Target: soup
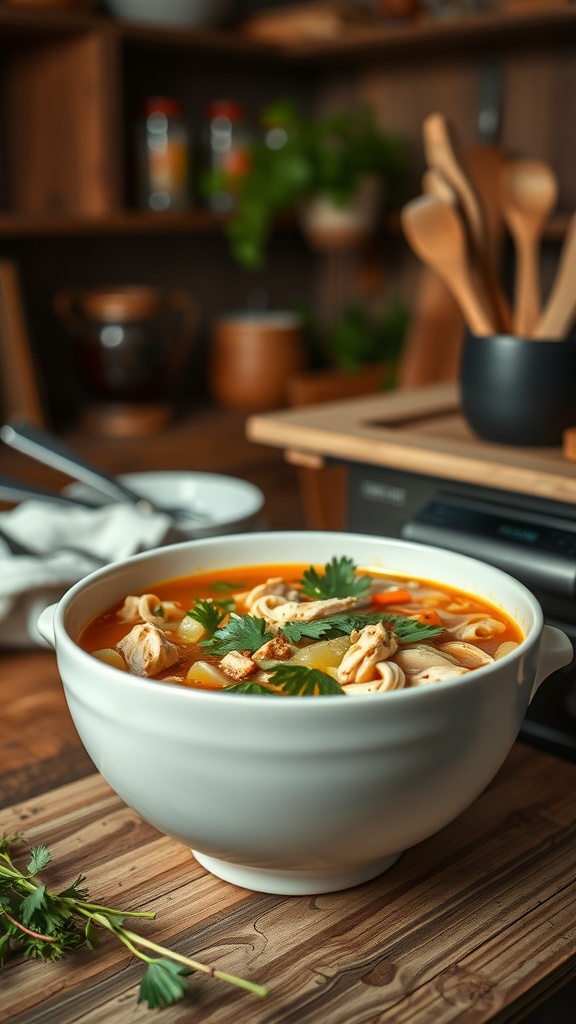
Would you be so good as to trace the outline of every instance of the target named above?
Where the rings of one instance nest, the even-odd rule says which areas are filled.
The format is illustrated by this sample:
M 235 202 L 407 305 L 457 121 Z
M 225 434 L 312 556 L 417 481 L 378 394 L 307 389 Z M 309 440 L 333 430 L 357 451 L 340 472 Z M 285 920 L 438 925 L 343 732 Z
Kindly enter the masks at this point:
M 504 612 L 477 597 L 435 582 L 386 574 L 370 568 L 359 568 L 348 557 L 335 557 L 324 566 L 286 565 L 250 566 L 174 579 L 156 584 L 145 594 L 129 595 L 88 624 L 77 641 L 86 652 L 122 670 L 162 682 L 198 689 L 278 696 L 364 695 L 430 684 L 466 674 L 505 656 L 524 639 L 520 629 Z

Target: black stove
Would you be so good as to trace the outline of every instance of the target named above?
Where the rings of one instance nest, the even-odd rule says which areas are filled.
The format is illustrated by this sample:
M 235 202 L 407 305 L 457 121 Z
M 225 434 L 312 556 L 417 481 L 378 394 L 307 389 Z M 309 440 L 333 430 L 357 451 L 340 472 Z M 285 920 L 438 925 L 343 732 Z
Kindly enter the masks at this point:
M 359 463 L 348 463 L 347 527 L 352 531 L 397 537 L 434 545 L 463 553 L 497 566 L 523 582 L 540 602 L 546 622 L 563 630 L 570 638 L 576 651 L 576 507 L 571 504 L 490 488 L 489 484 L 475 485 Z M 576 762 L 576 657 L 570 665 L 548 677 L 530 704 L 519 738 L 523 741 Z

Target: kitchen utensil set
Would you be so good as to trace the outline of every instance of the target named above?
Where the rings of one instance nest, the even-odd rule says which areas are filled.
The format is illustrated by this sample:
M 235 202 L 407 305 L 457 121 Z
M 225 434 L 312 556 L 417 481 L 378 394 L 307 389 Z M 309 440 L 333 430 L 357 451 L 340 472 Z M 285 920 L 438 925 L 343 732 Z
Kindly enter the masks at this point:
M 471 333 L 481 336 L 509 334 L 528 339 L 559 340 L 569 332 L 576 314 L 576 213 L 570 223 L 562 250 L 555 280 L 545 305 L 542 310 L 538 267 L 540 243 L 548 219 L 556 204 L 558 188 L 554 172 L 544 161 L 528 158 L 504 159 L 499 176 L 498 202 L 501 216 L 514 242 L 516 258 L 513 310 L 500 284 L 494 259 L 494 247 L 485 206 L 465 159 L 454 127 L 444 115 L 433 112 L 423 122 L 423 138 L 427 167 L 422 180 L 423 194 L 408 202 L 401 211 L 401 223 L 408 242 L 423 262 L 441 277 L 458 303 Z

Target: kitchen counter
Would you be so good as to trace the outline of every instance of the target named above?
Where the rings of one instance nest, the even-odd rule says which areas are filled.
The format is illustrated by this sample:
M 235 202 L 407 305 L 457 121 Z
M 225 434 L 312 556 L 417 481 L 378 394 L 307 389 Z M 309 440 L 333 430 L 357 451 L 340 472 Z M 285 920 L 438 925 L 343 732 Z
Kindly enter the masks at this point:
M 154 910 L 157 919 L 137 924 L 138 931 L 185 954 L 269 987 L 265 1000 L 199 974 L 190 977 L 190 991 L 183 1002 L 162 1012 L 164 1024 L 249 1021 L 253 1024 L 394 1024 L 513 1022 L 525 1020 L 540 1003 L 576 979 L 575 879 L 576 817 L 576 765 L 517 743 L 493 782 L 468 811 L 435 836 L 408 851 L 383 876 L 348 891 L 311 898 L 255 894 L 210 876 L 185 848 L 149 827 L 108 788 L 83 750 L 67 710 L 52 651 L 2 653 L 0 663 L 0 820 L 3 833 L 22 831 L 31 844 L 45 843 L 55 861 L 43 874 L 47 882 L 61 887 L 83 872 L 93 899 L 129 909 Z M 131 1023 L 152 1019 L 147 1008 L 136 1003 L 141 967 L 112 936 L 104 935 L 99 951 L 80 950 L 56 965 L 10 959 L 0 971 L 0 1020 L 14 1024 Z M 100 443 L 86 437 L 67 437 L 108 469 L 116 472 L 163 466 L 237 472 L 264 487 L 270 526 L 301 526 L 301 511 L 292 467 L 284 465 L 280 453 L 245 444 L 235 416 L 224 422 L 207 414 L 204 436 L 195 420 L 147 443 Z M 22 469 L 30 479 L 31 465 L 11 451 L 0 462 L 3 471 Z M 573 1024 L 573 1012 L 571 1017 L 554 1012 L 554 1024 Z M 42 484 L 54 480 L 49 471 L 41 470 Z
M 494 488 L 576 505 L 576 462 L 567 460 L 559 447 L 523 448 L 486 443 L 474 435 L 461 414 L 458 387 L 453 384 L 441 384 L 418 389 L 376 394 L 340 402 L 252 415 L 247 422 L 247 436 L 252 442 L 284 450 L 287 459 L 295 464 L 320 469 L 329 460 L 366 463 L 468 484 L 487 484 Z

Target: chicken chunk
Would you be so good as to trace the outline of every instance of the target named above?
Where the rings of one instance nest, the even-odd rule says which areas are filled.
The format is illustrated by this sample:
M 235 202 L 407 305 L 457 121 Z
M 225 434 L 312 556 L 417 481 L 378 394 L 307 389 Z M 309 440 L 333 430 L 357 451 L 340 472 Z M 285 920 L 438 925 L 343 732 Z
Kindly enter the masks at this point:
M 263 660 L 271 660 L 275 661 L 282 660 L 287 660 L 292 657 L 294 650 L 289 642 L 283 635 L 280 634 L 268 641 L 257 650 L 253 655 L 253 659 L 257 662 Z
M 269 608 L 264 616 L 271 625 L 278 626 L 290 621 L 305 622 L 315 621 L 350 610 L 358 605 L 357 598 L 352 596 L 344 598 L 332 598 L 321 600 L 300 602 L 286 601 L 273 608 Z
M 125 660 L 130 673 L 139 676 L 152 677 L 179 661 L 179 654 L 178 647 L 167 638 L 164 632 L 152 623 L 143 623 L 136 625 L 117 645 Z
M 397 641 L 391 632 L 387 631 L 381 621 L 365 626 L 361 631 L 354 631 L 351 635 L 351 645 L 342 660 L 338 669 L 338 681 L 343 685 L 351 683 L 363 683 L 378 677 L 377 666 L 379 662 L 383 662 L 394 654 L 398 647 Z
M 251 658 L 239 651 L 231 651 L 224 656 L 220 662 L 220 668 L 229 676 L 236 680 L 242 680 L 248 677 L 257 667 L 255 663 Z

